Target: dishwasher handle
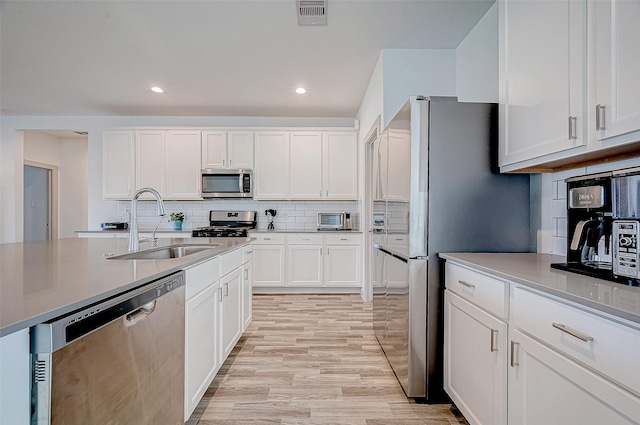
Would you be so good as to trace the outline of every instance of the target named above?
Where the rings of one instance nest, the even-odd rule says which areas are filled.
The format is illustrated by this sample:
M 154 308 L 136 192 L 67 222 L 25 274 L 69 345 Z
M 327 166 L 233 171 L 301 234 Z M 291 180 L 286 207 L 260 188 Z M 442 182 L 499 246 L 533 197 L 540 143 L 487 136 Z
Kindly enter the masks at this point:
M 109 299 L 68 315 L 34 326 L 32 334 L 32 353 L 52 353 L 96 330 L 124 316 L 125 325 L 131 326 L 150 315 L 155 307 L 155 300 L 184 285 L 185 280 L 184 272 L 179 272 L 149 283 L 139 288 Z

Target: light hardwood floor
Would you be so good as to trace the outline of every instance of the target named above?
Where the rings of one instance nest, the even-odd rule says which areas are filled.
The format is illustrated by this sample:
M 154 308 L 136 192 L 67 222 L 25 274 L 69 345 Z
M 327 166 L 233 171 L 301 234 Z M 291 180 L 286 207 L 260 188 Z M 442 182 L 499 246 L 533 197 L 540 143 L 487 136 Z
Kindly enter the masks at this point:
M 373 334 L 371 318 L 371 304 L 363 302 L 359 295 L 255 295 L 253 301 L 253 321 L 209 388 L 187 425 L 251 425 L 274 424 L 287 425 L 300 424 L 323 425 L 333 424 L 356 425 L 435 425 L 468 424 L 451 405 L 433 405 L 417 404 L 406 398 Z

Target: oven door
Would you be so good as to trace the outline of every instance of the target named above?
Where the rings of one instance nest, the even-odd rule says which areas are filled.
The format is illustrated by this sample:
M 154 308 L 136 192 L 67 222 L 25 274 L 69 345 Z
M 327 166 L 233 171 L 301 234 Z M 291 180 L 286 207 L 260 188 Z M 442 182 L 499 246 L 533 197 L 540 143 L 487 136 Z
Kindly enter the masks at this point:
M 252 174 L 251 170 L 241 169 L 202 169 L 202 198 L 252 198 Z

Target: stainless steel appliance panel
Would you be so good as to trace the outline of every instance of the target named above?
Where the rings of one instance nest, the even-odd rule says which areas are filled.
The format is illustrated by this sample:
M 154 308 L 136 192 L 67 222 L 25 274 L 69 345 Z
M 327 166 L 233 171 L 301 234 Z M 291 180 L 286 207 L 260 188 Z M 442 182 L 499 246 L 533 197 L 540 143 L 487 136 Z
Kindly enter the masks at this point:
M 34 392 L 33 424 L 75 425 L 86 424 L 183 424 L 184 407 L 184 310 L 185 298 L 184 275 L 180 273 L 128 294 L 129 298 L 111 300 L 52 322 L 35 326 L 33 334 Z
M 411 397 L 424 397 L 427 402 L 446 401 L 442 381 L 443 309 L 442 292 L 443 288 L 442 269 L 438 254 L 442 252 L 528 252 L 530 248 L 529 221 L 529 175 L 500 175 L 497 171 L 497 105 L 461 103 L 454 98 L 429 98 L 413 97 L 400 110 L 380 136 L 381 144 L 386 140 L 388 149 L 379 151 L 380 190 L 374 197 L 374 214 L 384 214 L 382 248 L 392 253 L 394 259 L 404 258 L 409 266 L 408 285 L 401 294 L 400 288 L 386 287 L 386 304 L 375 300 L 382 300 L 381 294 L 374 295 L 374 312 L 375 327 L 380 330 L 380 316 L 385 315 L 387 348 L 385 352 L 407 395 Z M 410 173 L 408 202 L 393 192 L 385 180 L 403 169 L 395 163 L 386 168 L 392 149 L 391 143 L 403 143 L 399 135 L 410 130 Z M 407 321 L 408 341 L 404 344 L 399 338 L 402 320 Z M 401 220 L 405 204 L 408 211 L 408 230 L 398 232 L 404 225 L 395 221 Z M 394 240 L 402 240 L 403 236 L 409 240 L 393 244 Z M 402 352 L 403 360 L 394 360 Z M 393 142 L 389 134 L 390 129 L 394 132 Z M 401 304 L 409 309 L 400 309 Z
M 201 169 L 201 194 L 203 198 L 252 198 L 253 179 L 252 170 L 244 169 Z

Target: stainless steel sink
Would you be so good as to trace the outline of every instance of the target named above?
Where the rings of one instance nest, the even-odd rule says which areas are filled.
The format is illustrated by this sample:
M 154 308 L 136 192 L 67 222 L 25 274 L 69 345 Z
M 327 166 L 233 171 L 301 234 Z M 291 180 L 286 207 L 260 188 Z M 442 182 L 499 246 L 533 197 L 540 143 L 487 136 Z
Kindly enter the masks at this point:
M 194 254 L 205 250 L 219 247 L 224 244 L 215 243 L 214 244 L 200 245 L 191 245 L 187 244 L 179 245 L 173 245 L 140 251 L 114 256 L 107 257 L 108 259 L 127 260 L 154 260 L 179 258 Z

